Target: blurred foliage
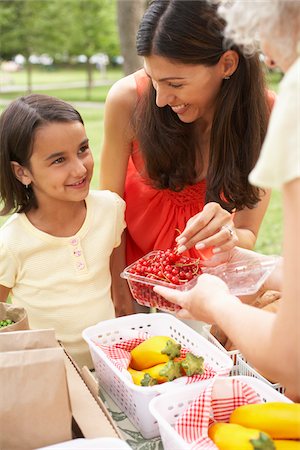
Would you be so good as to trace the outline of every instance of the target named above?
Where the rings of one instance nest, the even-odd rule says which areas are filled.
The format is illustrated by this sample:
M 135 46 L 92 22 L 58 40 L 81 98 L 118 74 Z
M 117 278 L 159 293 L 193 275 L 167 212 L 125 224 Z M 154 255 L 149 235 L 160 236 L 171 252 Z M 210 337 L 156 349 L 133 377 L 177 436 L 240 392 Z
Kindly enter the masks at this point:
M 115 0 L 53 0 L 49 1 L 39 0 L 10 0 L 8 1 L 0 1 L 0 29 L 1 35 L 0 58 L 10 60 L 19 53 L 25 57 L 25 65 L 27 72 L 27 91 L 32 92 L 32 66 L 28 60 L 31 55 L 47 54 L 55 60 L 69 62 L 73 56 L 85 55 L 87 59 L 86 65 L 87 77 L 87 89 L 86 98 L 89 99 L 92 86 L 93 66 L 89 60 L 90 56 L 100 53 L 104 53 L 111 57 L 119 54 L 119 46 L 116 15 L 116 5 Z
M 32 54 L 41 54 L 46 53 L 56 59 L 63 60 L 72 56 L 83 54 L 89 56 L 99 52 L 107 53 L 110 57 L 119 55 L 119 46 L 116 17 L 116 7 L 115 0 L 53 0 L 49 1 L 39 0 L 11 0 L 7 1 L 0 1 L 0 25 L 1 37 L 0 58 L 8 60 L 17 54 L 21 54 L 26 57 Z

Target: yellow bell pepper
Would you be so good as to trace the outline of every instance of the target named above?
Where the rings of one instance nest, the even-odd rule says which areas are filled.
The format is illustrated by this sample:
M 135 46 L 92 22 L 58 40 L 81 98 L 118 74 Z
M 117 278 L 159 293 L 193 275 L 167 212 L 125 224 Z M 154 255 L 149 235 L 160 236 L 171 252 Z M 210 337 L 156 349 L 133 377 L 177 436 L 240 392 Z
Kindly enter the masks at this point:
M 275 448 L 277 450 L 300 450 L 300 441 L 292 440 L 274 440 Z
M 271 438 L 266 434 L 257 429 L 247 428 L 240 425 L 227 423 L 215 423 L 208 428 L 208 437 L 215 443 L 219 450 L 275 450 L 275 446 Z
M 272 402 L 267 403 L 244 405 L 237 408 L 233 411 L 230 417 L 230 423 L 238 424 L 247 427 L 259 429 L 267 433 L 274 439 L 300 439 L 300 404 L 294 403 Z
M 136 370 L 142 370 L 147 369 L 161 363 L 167 362 L 170 358 L 168 354 L 161 352 L 165 350 L 168 341 L 170 341 L 176 345 L 179 345 L 173 339 L 167 336 L 152 336 L 144 341 L 140 344 L 135 347 L 131 352 L 131 358 L 130 367 Z

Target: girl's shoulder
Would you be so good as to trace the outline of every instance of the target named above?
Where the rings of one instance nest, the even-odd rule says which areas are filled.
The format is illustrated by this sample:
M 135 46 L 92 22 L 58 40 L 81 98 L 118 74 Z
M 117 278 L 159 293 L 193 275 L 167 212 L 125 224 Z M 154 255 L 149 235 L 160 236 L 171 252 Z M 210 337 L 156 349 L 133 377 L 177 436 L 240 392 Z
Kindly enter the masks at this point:
M 21 220 L 23 216 L 23 213 L 15 213 L 10 216 L 9 217 L 0 228 L 0 234 L 1 240 L 3 237 L 7 237 L 10 235 L 18 232 L 21 226 Z
M 125 202 L 117 193 L 107 190 L 91 190 L 87 199 L 89 205 L 97 206 L 101 206 L 101 205 L 106 207 L 113 206 L 119 208 L 125 209 Z

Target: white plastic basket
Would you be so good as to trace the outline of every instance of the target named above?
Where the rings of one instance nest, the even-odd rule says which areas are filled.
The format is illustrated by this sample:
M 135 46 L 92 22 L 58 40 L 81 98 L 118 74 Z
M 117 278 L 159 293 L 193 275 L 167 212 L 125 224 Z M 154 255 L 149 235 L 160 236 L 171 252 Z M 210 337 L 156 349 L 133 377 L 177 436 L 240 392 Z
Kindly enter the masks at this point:
M 283 394 L 285 390 L 285 389 L 281 384 L 277 383 L 273 383 L 268 380 L 264 377 L 258 372 L 250 365 L 242 354 L 237 355 L 237 370 L 239 375 L 253 377 L 265 383 L 270 387 L 274 389 Z
M 204 357 L 204 361 L 219 374 L 229 373 L 232 367 L 232 360 L 223 352 L 218 349 L 206 339 L 174 316 L 166 313 L 159 313 L 155 314 L 136 314 L 101 322 L 94 326 L 83 330 L 83 337 L 89 346 L 99 384 L 111 397 L 128 417 L 145 438 L 151 438 L 159 435 L 159 427 L 150 412 L 148 406 L 151 399 L 164 392 L 172 391 L 175 398 L 178 387 L 183 385 L 184 379 L 180 379 L 150 387 L 144 387 L 136 385 L 119 370 L 106 355 L 93 341 L 103 345 L 112 345 L 122 341 L 125 334 L 136 338 L 140 332 L 148 332 L 150 336 L 157 335 L 169 336 L 196 355 Z
M 187 408 L 195 398 L 197 398 L 204 389 L 213 380 L 208 380 L 205 382 L 192 384 L 178 389 L 175 395 L 171 393 L 165 393 L 158 397 L 151 400 L 149 407 L 150 411 L 158 423 L 164 450 L 188 450 L 191 445 L 186 442 L 177 432 L 174 427 L 178 418 Z M 234 378 L 239 380 L 251 386 L 259 396 L 262 402 L 281 402 L 292 403 L 289 399 L 264 383 L 256 378 L 244 376 L 235 376 Z
M 211 334 L 211 325 L 204 325 L 202 330 L 202 334 L 207 340 L 213 344 L 231 358 L 233 362 L 233 367 L 231 371 L 231 375 L 239 375 L 238 371 L 237 360 L 237 355 L 241 355 L 239 350 L 235 350 L 227 351 L 223 345 Z

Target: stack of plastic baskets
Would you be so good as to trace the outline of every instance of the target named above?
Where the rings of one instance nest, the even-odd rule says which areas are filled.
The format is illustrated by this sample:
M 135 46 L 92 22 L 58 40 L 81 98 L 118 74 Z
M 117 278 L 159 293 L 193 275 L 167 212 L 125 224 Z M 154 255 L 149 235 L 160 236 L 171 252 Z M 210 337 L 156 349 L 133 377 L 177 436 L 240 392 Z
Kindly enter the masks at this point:
M 238 354 L 240 355 L 237 355 L 237 363 L 236 365 L 238 374 L 241 375 L 249 376 L 254 377 L 262 381 L 272 388 L 283 394 L 285 390 L 285 389 L 281 384 L 277 383 L 273 383 L 264 377 L 256 370 L 250 365 L 242 354 Z
M 231 371 L 230 375 L 234 376 L 235 375 L 249 376 L 254 377 L 265 383 L 269 386 L 281 393 L 284 393 L 285 389 L 281 384 L 277 383 L 273 383 L 268 380 L 253 368 L 239 350 L 227 351 L 217 339 L 210 333 L 211 325 L 205 325 L 202 332 L 203 336 L 207 339 L 231 358 L 233 362 L 233 367 Z
M 200 394 L 207 384 L 203 383 L 196 383 L 183 388 L 179 388 L 175 395 L 171 393 L 166 393 L 150 401 L 150 410 L 158 423 L 164 450 L 188 450 L 192 447 L 179 435 L 174 427 L 178 418 Z M 234 378 L 246 383 L 254 389 L 262 402 L 281 402 L 292 403 L 289 399 L 258 379 L 253 377 L 241 376 L 235 376 Z
M 242 354 L 238 351 L 240 350 L 235 350 L 227 351 L 217 339 L 212 335 L 210 331 L 211 329 L 211 325 L 204 325 L 202 331 L 202 335 L 210 342 L 232 359 L 233 363 L 233 366 L 231 371 L 231 375 L 239 375 L 238 368 L 238 362 L 237 357 Z
M 149 401 L 163 392 L 172 391 L 177 393 L 177 389 L 185 383 L 185 377 L 173 381 L 150 387 L 144 387 L 133 384 L 126 370 L 126 375 L 117 368 L 97 344 L 109 346 L 137 336 L 141 332 L 147 332 L 150 336 L 157 335 L 169 336 L 193 353 L 198 356 L 203 356 L 206 364 L 213 368 L 218 375 L 228 375 L 232 368 L 232 359 L 202 336 L 171 314 L 161 313 L 157 314 L 137 314 L 118 318 L 102 322 L 83 331 L 83 337 L 89 346 L 100 388 L 103 388 L 146 439 L 159 436 L 159 429 L 156 421 L 149 410 Z

